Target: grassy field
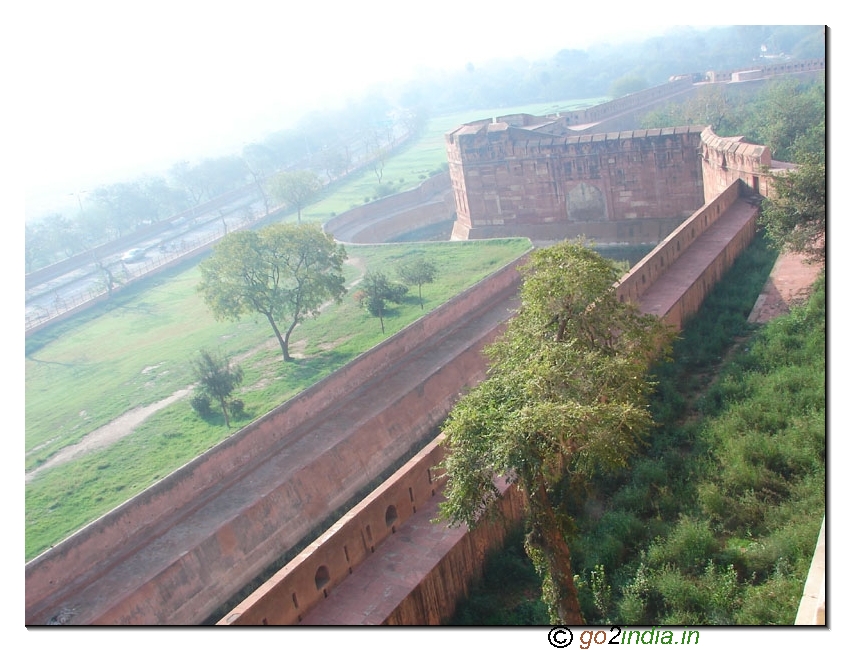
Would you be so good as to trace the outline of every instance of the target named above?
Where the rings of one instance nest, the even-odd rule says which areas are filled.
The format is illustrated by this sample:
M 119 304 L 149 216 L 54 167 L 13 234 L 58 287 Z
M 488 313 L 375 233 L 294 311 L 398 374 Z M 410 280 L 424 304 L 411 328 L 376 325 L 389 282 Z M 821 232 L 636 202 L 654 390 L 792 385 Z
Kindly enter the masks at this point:
M 247 317 L 239 322 L 216 323 L 195 291 L 200 274 L 193 268 L 170 276 L 162 276 L 94 316 L 87 316 L 52 341 L 45 336 L 26 358 L 26 469 L 31 472 L 54 454 L 135 407 L 152 404 L 193 383 L 188 361 L 203 347 L 222 351 L 240 362 L 246 374 L 239 396 L 245 403 L 246 415 L 233 426 L 244 426 L 423 315 L 415 287 L 402 305 L 393 306 L 385 319 L 386 334 L 382 336 L 379 321 L 358 306 L 350 291 L 340 304 L 330 305 L 319 318 L 296 328 L 290 347 L 297 360 L 287 365 L 266 321 Z M 109 446 L 36 473 L 26 487 L 26 557 L 30 557 L 127 499 L 231 434 L 221 421 L 206 422 L 193 413 L 186 396 L 149 417 L 129 435 Z M 396 264 L 410 255 L 425 254 L 441 271 L 435 283 L 422 287 L 426 313 L 528 250 L 531 244 L 523 238 L 474 242 L 404 244 L 348 247 L 347 280 L 352 286 L 366 270 L 382 270 L 392 277 Z

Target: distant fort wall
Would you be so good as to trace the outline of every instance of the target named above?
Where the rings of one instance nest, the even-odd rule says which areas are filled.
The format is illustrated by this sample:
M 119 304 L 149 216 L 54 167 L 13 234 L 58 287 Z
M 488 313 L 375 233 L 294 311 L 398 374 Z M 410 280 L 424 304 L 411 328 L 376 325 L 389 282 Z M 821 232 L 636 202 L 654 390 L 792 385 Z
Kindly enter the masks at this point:
M 455 213 L 455 206 L 448 173 L 439 173 L 425 180 L 416 188 L 388 196 L 353 208 L 325 222 L 323 229 L 340 241 L 348 243 L 372 243 L 389 241 L 416 228 L 434 224 L 452 219 Z
M 514 127 L 505 122 L 467 124 L 446 135 L 447 153 L 457 212 L 452 239 L 470 239 L 523 235 L 538 239 L 562 239 L 583 236 L 601 243 L 643 244 L 660 241 L 704 202 L 700 150 L 700 134 L 704 127 L 690 126 L 588 135 L 553 135 L 544 131 Z
M 793 74 L 804 74 L 819 73 L 825 71 L 825 59 L 821 58 L 814 59 L 785 61 L 774 63 L 763 62 L 759 65 L 755 65 L 751 67 L 727 71 L 710 71 L 706 73 L 706 80 L 713 83 L 726 82 L 739 82 Z

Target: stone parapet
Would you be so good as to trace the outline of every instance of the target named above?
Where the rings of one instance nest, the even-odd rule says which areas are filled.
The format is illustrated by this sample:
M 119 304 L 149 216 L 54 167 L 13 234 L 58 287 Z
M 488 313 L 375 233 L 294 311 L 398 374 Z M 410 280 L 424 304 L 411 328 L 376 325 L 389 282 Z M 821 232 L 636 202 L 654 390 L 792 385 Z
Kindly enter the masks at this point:
M 740 196 L 740 185 L 736 183 L 727 188 L 695 212 L 668 235 L 648 254 L 625 274 L 617 284 L 617 292 L 620 300 L 638 304 L 644 293 L 667 272 L 673 263 L 686 253 L 688 249 L 711 225 L 717 221 Z

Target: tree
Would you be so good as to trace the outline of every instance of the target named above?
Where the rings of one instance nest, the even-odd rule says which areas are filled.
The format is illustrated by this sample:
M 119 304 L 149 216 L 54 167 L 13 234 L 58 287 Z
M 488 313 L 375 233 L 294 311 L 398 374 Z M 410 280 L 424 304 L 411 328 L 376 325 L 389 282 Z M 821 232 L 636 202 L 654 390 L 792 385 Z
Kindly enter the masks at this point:
M 485 350 L 490 361 L 488 378 L 460 399 L 443 425 L 448 453 L 442 465 L 448 477 L 440 516 L 453 525 L 464 523 L 472 527 L 482 521 L 500 495 L 494 479 L 504 476 L 526 494 L 526 550 L 544 581 L 543 595 L 553 622 L 583 623 L 566 535 L 570 520 L 558 497 L 574 478 L 625 465 L 652 424 L 647 403 L 649 366 L 670 340 L 667 328 L 656 317 L 641 315 L 632 303 L 619 303 L 613 285 L 618 276 L 614 264 L 580 243 L 568 242 L 534 252 L 522 270 L 521 308 L 509 322 L 504 334 Z
M 197 289 L 216 318 L 237 320 L 244 313 L 259 313 L 266 317 L 280 345 L 285 362 L 292 361 L 288 348 L 290 336 L 297 325 L 307 318 L 318 316 L 322 305 L 329 300 L 339 301 L 346 292 L 341 266 L 347 258 L 346 250 L 316 225 L 275 224 L 257 231 L 241 231 L 227 234 L 216 247 L 213 255 L 200 264 L 202 279 Z M 282 334 L 279 323 L 285 328 Z
M 269 215 L 270 207 L 268 193 L 266 189 L 267 178 L 275 169 L 274 154 L 270 148 L 262 144 L 255 143 L 251 143 L 243 147 L 243 158 L 246 167 L 264 203 L 265 215 Z
M 277 200 L 297 209 L 297 215 L 298 223 L 301 223 L 301 210 L 320 190 L 322 186 L 321 181 L 315 173 L 307 170 L 300 170 L 292 172 L 283 172 L 273 177 L 270 182 L 271 193 Z
M 207 350 L 201 349 L 197 358 L 191 361 L 192 368 L 199 387 L 200 394 L 214 400 L 219 404 L 227 427 L 230 428 L 227 400 L 238 385 L 242 382 L 243 372 L 240 366 L 232 364 L 229 358 L 223 355 L 217 355 Z
M 111 226 L 120 236 L 129 232 L 145 221 L 155 221 L 158 216 L 158 208 L 138 182 L 124 182 L 98 187 L 92 194 L 93 202 L 102 209 L 107 216 Z
M 243 159 L 234 155 L 215 158 L 205 158 L 195 165 L 191 165 L 186 161 L 182 161 L 175 164 L 170 168 L 170 174 L 173 179 L 178 182 L 191 198 L 193 204 L 198 205 L 205 200 L 211 200 L 220 195 L 243 186 L 248 175 L 248 169 Z
M 397 267 L 397 272 L 401 280 L 408 285 L 414 285 L 418 286 L 420 306 L 424 311 L 424 303 L 422 297 L 422 285 L 432 283 L 436 277 L 437 269 L 435 264 L 423 257 L 418 257 L 408 262 L 402 263 Z
M 775 195 L 764 201 L 760 222 L 764 226 L 768 236 L 776 248 L 804 254 L 810 261 L 821 262 L 825 260 L 825 228 L 826 224 L 825 203 L 825 163 L 821 154 L 804 154 L 798 168 L 785 174 L 773 174 Z
M 383 318 L 386 311 L 387 303 L 401 303 L 409 289 L 406 285 L 390 282 L 384 273 L 367 271 L 362 282 L 362 288 L 354 295 L 361 306 L 366 308 L 371 315 L 379 318 L 382 332 L 385 333 L 384 322 Z
M 759 93 L 757 101 L 751 103 L 751 109 L 745 132 L 752 135 L 754 141 L 769 147 L 774 159 L 786 161 L 793 160 L 795 149 L 795 141 L 825 117 L 825 82 L 821 79 L 814 81 L 803 81 L 792 79 L 783 79 L 769 84 Z
M 650 85 L 644 77 L 638 74 L 630 74 L 620 77 L 612 82 L 608 93 L 612 98 L 617 98 L 646 89 Z

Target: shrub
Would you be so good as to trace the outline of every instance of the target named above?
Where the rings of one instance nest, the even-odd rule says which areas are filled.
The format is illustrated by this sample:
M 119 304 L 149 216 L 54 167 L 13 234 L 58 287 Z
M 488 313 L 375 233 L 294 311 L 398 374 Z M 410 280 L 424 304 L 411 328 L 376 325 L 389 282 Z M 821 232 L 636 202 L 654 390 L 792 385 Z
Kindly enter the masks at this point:
M 204 393 L 195 393 L 190 400 L 191 407 L 201 418 L 206 419 L 210 418 L 213 414 L 210 398 Z
M 691 575 L 695 575 L 700 572 L 706 567 L 708 562 L 719 549 L 719 545 L 710 528 L 708 522 L 684 515 L 679 521 L 666 539 L 662 541 L 656 540 L 650 548 L 647 555 L 648 563 L 651 567 L 673 566 Z
M 245 416 L 244 405 L 243 400 L 239 399 L 235 399 L 229 402 L 230 411 L 233 417 L 238 418 Z

